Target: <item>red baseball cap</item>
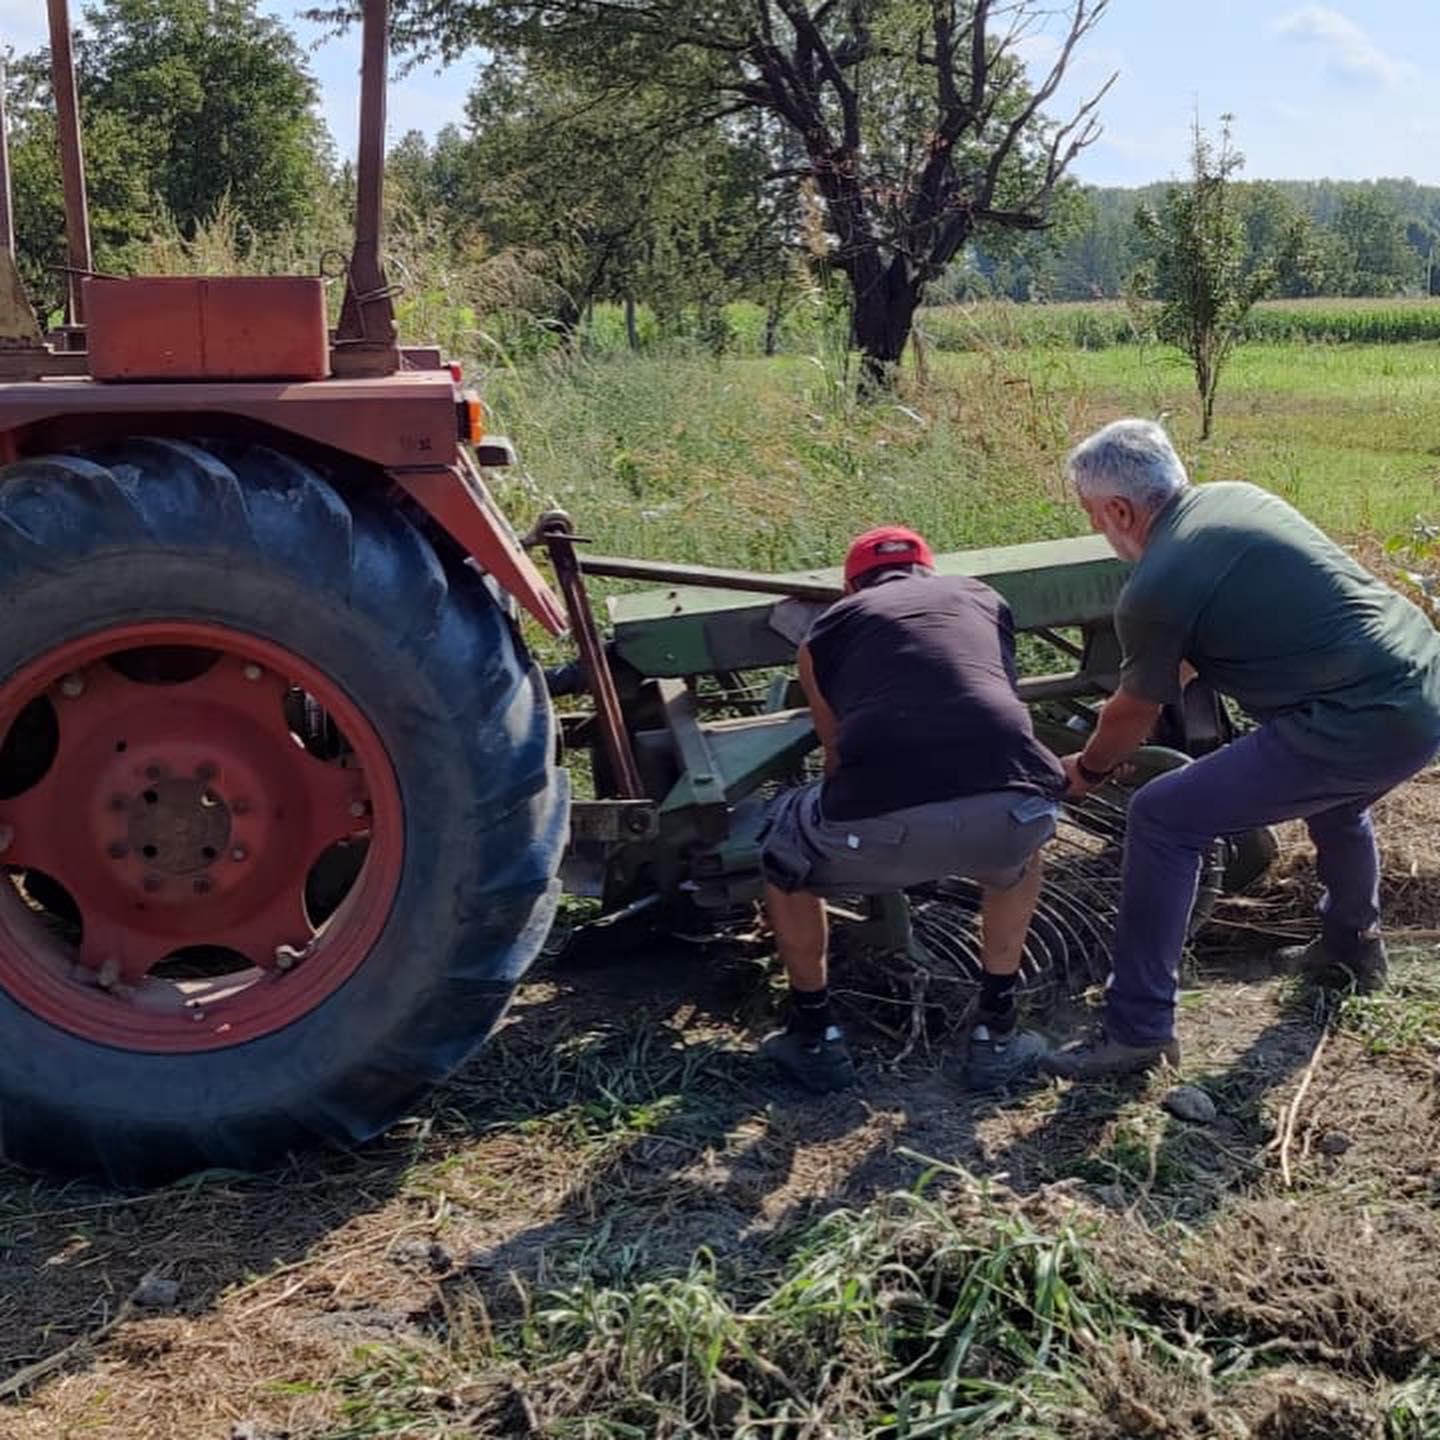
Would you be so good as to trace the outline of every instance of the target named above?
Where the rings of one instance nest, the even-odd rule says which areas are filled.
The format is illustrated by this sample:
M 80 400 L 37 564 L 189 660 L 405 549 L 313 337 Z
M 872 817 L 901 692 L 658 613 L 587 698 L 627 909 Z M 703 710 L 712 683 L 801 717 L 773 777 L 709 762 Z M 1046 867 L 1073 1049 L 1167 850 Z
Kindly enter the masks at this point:
M 924 538 L 914 531 L 902 526 L 881 526 L 861 534 L 851 542 L 844 563 L 844 579 L 847 587 L 853 586 L 857 579 L 874 570 L 894 566 L 921 565 L 934 569 L 934 556 Z

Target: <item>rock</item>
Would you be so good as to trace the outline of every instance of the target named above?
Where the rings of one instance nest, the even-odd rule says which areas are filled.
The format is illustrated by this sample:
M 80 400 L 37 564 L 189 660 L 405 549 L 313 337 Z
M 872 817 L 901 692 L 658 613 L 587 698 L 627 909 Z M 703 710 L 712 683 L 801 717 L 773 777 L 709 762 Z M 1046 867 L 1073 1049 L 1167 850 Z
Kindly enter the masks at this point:
M 289 1440 L 290 1431 L 277 1431 L 269 1428 L 254 1420 L 243 1420 L 233 1422 L 229 1440 Z
M 1342 1154 L 1352 1146 L 1353 1140 L 1347 1133 L 1341 1130 L 1335 1130 L 1324 1133 L 1316 1143 L 1318 1150 L 1322 1153 L 1334 1156 Z
M 174 1306 L 179 1296 L 180 1286 L 178 1281 L 147 1275 L 137 1286 L 132 1295 L 133 1302 L 142 1307 L 152 1309 L 168 1309 Z
M 1117 1183 L 1094 1186 L 1093 1192 L 1095 1200 L 1107 1209 L 1118 1211 L 1123 1210 L 1127 1207 L 1128 1199 L 1126 1192 L 1123 1186 Z
M 1173 1088 L 1163 1097 L 1161 1104 L 1166 1111 L 1179 1118 L 1197 1124 L 1211 1124 L 1217 1119 L 1217 1111 L 1214 1101 L 1204 1090 L 1192 1085 L 1180 1085 Z

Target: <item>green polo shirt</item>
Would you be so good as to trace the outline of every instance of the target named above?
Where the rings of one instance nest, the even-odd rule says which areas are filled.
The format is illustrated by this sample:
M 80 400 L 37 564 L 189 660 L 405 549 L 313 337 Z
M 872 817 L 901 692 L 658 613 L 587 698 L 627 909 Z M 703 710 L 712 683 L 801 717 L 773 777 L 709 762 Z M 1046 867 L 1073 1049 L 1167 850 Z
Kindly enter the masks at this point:
M 1115 622 L 1122 649 L 1121 687 L 1130 694 L 1160 704 L 1179 699 L 1178 664 L 1185 658 L 1211 686 L 1234 699 L 1256 720 L 1273 721 L 1277 733 L 1295 750 L 1340 771 L 1362 769 L 1389 750 L 1440 743 L 1440 636 L 1421 610 L 1372 576 L 1291 506 L 1258 487 L 1235 481 L 1186 488 L 1166 505 L 1152 524 L 1143 554 L 1118 601 Z

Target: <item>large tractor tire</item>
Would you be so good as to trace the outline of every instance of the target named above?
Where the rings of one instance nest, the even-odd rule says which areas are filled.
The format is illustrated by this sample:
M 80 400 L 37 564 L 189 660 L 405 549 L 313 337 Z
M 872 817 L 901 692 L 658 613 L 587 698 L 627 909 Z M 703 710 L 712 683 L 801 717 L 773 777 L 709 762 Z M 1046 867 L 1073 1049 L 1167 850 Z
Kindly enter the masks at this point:
M 443 558 L 400 512 L 373 500 L 347 500 L 311 468 L 266 448 L 131 438 L 87 453 L 22 460 L 0 470 L 0 1107 L 0 1155 L 24 1165 L 143 1185 L 209 1166 L 255 1169 L 317 1139 L 356 1143 L 376 1134 L 468 1056 L 493 1029 L 551 921 L 568 807 L 543 686 L 483 579 L 456 558 Z

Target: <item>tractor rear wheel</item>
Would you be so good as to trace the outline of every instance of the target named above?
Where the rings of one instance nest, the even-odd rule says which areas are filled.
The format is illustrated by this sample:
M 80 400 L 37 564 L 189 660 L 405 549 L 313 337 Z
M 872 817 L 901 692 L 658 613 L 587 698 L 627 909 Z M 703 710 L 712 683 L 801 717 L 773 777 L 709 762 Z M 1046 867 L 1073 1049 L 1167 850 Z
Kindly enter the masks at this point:
M 143 1185 L 204 1167 L 257 1168 L 316 1138 L 355 1143 L 376 1133 L 469 1055 L 493 1028 L 549 927 L 567 810 L 543 684 L 481 576 L 437 551 L 397 509 L 345 498 L 311 468 L 265 447 L 132 438 L 85 454 L 22 460 L 0 471 L 0 778 L 0 1154 L 22 1164 Z

